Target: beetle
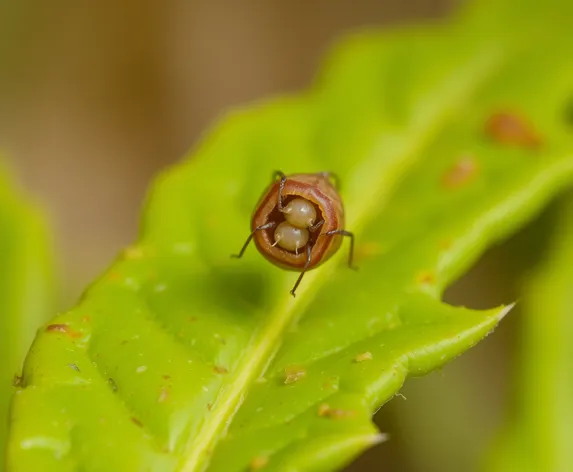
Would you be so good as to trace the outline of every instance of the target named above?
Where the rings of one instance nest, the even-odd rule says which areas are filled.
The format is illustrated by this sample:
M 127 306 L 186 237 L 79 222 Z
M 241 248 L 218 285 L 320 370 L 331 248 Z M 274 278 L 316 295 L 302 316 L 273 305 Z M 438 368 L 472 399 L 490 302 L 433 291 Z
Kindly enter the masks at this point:
M 344 210 L 341 197 L 338 192 L 336 176 L 330 172 L 295 174 L 287 176 L 282 171 L 276 171 L 272 183 L 262 195 L 253 214 L 251 222 L 251 232 L 239 253 L 231 256 L 240 259 L 253 239 L 258 250 L 268 261 L 284 269 L 301 272 L 290 292 L 293 297 L 305 273 L 327 261 L 340 248 L 343 236 L 350 239 L 348 266 L 353 269 L 354 234 L 344 229 Z

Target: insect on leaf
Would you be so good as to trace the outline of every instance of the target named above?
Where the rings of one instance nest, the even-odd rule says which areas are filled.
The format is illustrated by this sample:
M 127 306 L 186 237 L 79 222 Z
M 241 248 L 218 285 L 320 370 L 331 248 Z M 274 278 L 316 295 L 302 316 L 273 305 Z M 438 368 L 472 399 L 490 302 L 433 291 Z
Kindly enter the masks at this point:
M 488 248 L 537 213 L 573 176 L 572 136 L 561 112 L 572 93 L 571 34 L 550 0 L 534 22 L 516 19 L 507 32 L 507 3 L 484 14 L 478 8 L 445 24 L 359 34 L 336 47 L 314 88 L 304 95 L 283 98 L 233 114 L 224 119 L 190 157 L 158 178 L 148 199 L 140 237 L 86 293 L 77 307 L 51 321 L 39 334 L 24 367 L 24 384 L 14 403 L 9 461 L 12 470 L 158 471 L 333 470 L 383 439 L 371 419 L 373 412 L 396 393 L 409 375 L 423 375 L 459 355 L 491 332 L 510 307 L 476 311 L 442 304 L 440 294 Z M 357 272 L 345 268 L 347 244 L 327 263 L 306 275 L 295 299 L 288 294 L 297 274 L 273 267 L 251 247 L 241 261 L 233 260 L 249 231 L 249 219 L 274 170 L 287 173 L 333 171 L 340 176 L 348 230 L 355 232 Z M 489 119 L 500 112 L 511 119 Z M 513 3 L 515 16 L 521 12 L 521 4 Z

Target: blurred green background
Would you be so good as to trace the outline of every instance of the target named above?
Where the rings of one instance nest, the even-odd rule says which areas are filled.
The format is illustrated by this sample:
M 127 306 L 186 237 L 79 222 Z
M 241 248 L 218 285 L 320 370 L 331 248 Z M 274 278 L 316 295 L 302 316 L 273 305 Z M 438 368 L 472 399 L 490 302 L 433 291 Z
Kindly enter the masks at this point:
M 322 0 L 281 2 L 245 1 L 239 7 L 220 0 L 141 2 L 136 0 L 87 2 L 26 0 L 4 0 L 0 6 L 0 146 L 22 184 L 43 206 L 55 231 L 60 277 L 60 310 L 73 304 L 86 284 L 106 268 L 119 249 L 135 239 L 140 206 L 150 180 L 157 171 L 180 158 L 216 118 L 232 107 L 275 94 L 300 90 L 310 83 L 325 52 L 337 37 L 363 27 L 386 27 L 414 20 L 442 19 L 457 5 L 447 0 Z M 366 453 L 349 470 L 435 471 L 476 471 L 485 452 L 504 419 L 515 358 L 515 340 L 520 315 L 517 309 L 491 337 L 440 372 L 408 382 L 401 397 L 394 399 L 376 418 L 381 429 L 391 435 L 391 441 Z M 488 308 L 517 299 L 520 279 L 536 264 L 531 245 L 541 246 L 554 217 L 551 210 L 510 242 L 491 250 L 468 275 L 447 292 L 446 301 L 476 308 Z

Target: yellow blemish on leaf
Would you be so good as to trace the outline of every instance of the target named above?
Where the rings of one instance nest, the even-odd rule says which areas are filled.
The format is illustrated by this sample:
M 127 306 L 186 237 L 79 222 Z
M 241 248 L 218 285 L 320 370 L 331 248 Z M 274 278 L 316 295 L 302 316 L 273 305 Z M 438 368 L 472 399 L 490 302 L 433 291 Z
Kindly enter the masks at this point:
M 324 403 L 319 405 L 318 410 L 318 415 L 321 417 L 325 417 L 333 419 L 342 419 L 352 417 L 356 415 L 356 411 L 352 410 L 348 410 L 332 408 L 327 404 Z
M 306 370 L 299 366 L 290 366 L 285 369 L 285 377 L 284 384 L 288 385 L 297 382 L 306 376 Z
M 354 358 L 355 362 L 359 363 L 365 361 L 372 360 L 373 357 L 371 352 L 367 351 L 359 354 Z
M 249 465 L 251 471 L 252 470 L 258 470 L 264 467 L 268 464 L 268 457 L 264 456 L 257 456 L 252 459 Z
M 140 259 L 144 257 L 144 253 L 143 249 L 139 246 L 133 246 L 126 248 L 123 253 L 123 255 L 124 259 L 133 260 L 135 260 Z

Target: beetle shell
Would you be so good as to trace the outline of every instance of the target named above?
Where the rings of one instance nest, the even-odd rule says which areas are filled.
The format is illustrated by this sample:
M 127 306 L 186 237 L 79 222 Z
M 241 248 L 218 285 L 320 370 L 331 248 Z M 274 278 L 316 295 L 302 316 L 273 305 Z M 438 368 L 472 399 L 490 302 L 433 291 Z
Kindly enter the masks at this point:
M 296 174 L 288 176 L 282 193 L 284 206 L 294 198 L 301 197 L 311 202 L 317 210 L 317 222 L 324 219 L 324 224 L 315 232 L 311 234 L 310 243 L 312 247 L 311 259 L 308 269 L 316 267 L 329 259 L 340 247 L 342 239 L 339 235 L 318 236 L 327 232 L 344 228 L 344 212 L 341 199 L 337 191 L 328 178 L 322 174 Z M 255 232 L 254 239 L 257 249 L 268 260 L 274 264 L 288 270 L 302 271 L 306 262 L 306 250 L 302 249 L 298 254 L 292 253 L 274 245 L 274 228 Z M 278 195 L 280 182 L 277 180 L 267 189 L 261 198 L 253 215 L 251 226 L 252 230 L 271 221 L 279 223 L 284 220 L 284 216 L 278 209 Z

